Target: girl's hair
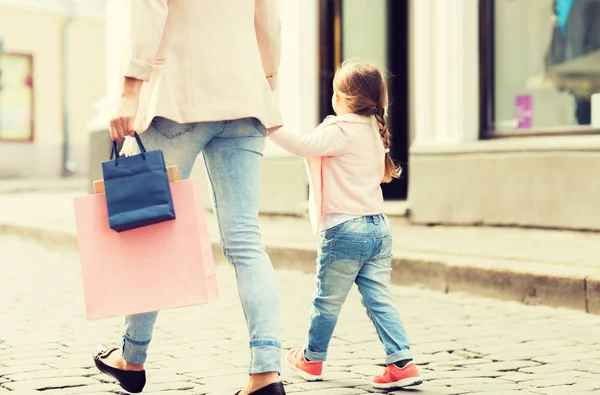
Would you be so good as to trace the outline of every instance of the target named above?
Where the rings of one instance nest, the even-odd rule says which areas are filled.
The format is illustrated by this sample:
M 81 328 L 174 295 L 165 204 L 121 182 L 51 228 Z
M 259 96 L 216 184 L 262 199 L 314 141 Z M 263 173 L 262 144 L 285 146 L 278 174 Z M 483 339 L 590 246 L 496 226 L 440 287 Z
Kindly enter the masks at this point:
M 374 116 L 377 122 L 381 139 L 386 150 L 385 161 L 385 172 L 382 182 L 389 183 L 394 178 L 400 177 L 401 169 L 397 167 L 390 155 L 391 136 L 385 119 L 388 103 L 388 91 L 384 77 L 379 69 L 372 64 L 356 61 L 350 61 L 342 64 L 338 69 L 334 78 L 334 92 L 343 99 L 345 104 L 352 113 L 364 116 Z

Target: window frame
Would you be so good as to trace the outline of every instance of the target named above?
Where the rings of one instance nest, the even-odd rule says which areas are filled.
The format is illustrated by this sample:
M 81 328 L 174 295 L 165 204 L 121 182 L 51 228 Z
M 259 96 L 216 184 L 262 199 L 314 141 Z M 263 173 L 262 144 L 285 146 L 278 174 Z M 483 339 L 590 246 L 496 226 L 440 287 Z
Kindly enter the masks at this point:
M 480 131 L 479 136 L 481 140 L 500 138 L 528 137 L 537 136 L 555 136 L 600 134 L 600 128 L 586 125 L 572 125 L 552 127 L 521 129 L 496 129 L 495 124 L 495 30 L 495 12 L 496 0 L 479 0 L 478 4 L 479 32 L 479 62 L 480 66 L 479 81 L 479 96 Z

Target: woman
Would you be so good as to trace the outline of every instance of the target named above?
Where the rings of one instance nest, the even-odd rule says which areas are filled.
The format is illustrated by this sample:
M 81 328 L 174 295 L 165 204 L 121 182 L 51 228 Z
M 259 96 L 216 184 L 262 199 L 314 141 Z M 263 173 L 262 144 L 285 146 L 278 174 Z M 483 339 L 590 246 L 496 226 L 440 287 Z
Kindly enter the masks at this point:
M 198 154 L 203 154 L 213 191 L 213 202 L 220 229 L 223 252 L 235 268 L 239 292 L 249 331 L 251 354 L 249 383 L 239 394 L 272 395 L 286 393 L 279 378 L 281 356 L 278 295 L 273 267 L 260 241 L 258 220 L 260 162 L 267 129 L 277 129 L 282 124 L 273 93 L 276 85 L 280 54 L 280 27 L 277 0 L 229 0 L 226 8 L 220 0 L 130 0 L 130 31 L 122 94 L 117 111 L 110 125 L 111 139 L 121 141 L 134 130 L 143 131 L 142 138 L 147 149 L 162 149 L 167 165 L 178 165 L 183 178 L 188 178 Z M 100 350 L 94 357 L 96 365 L 101 371 L 117 379 L 123 388 L 131 392 L 141 392 L 145 384 L 145 363 L 157 312 L 125 317 L 123 332 L 122 347 Z

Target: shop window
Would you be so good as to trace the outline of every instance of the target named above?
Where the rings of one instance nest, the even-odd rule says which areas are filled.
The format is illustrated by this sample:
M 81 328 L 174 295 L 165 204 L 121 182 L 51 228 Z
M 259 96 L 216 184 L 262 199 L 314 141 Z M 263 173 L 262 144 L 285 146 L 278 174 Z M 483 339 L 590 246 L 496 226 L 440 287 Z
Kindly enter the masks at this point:
M 33 78 L 32 57 L 28 55 L 5 53 L 0 53 L 0 141 L 33 141 Z
M 482 63 L 482 127 L 483 137 L 565 133 L 595 133 L 600 131 L 600 95 L 592 96 L 600 92 L 600 0 L 480 0 L 481 57 Z

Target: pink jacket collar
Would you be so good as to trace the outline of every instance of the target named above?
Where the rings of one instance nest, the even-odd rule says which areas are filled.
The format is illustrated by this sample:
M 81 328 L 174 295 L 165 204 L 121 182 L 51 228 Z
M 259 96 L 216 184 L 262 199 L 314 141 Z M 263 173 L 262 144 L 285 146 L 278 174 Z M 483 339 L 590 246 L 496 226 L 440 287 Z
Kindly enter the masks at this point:
M 322 122 L 321 126 L 323 127 L 339 122 L 359 123 L 368 124 L 375 122 L 374 116 L 363 116 L 355 114 L 349 113 L 351 114 L 345 114 L 338 116 L 329 116 Z

